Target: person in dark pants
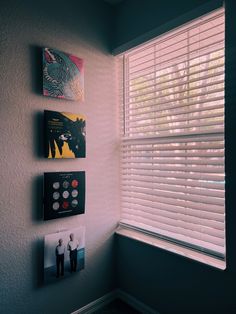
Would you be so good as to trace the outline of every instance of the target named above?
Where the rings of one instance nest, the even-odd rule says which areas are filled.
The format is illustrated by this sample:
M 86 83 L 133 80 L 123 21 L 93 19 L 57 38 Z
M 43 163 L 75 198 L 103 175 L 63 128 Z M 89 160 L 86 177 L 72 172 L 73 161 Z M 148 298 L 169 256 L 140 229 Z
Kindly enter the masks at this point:
M 76 272 L 77 270 L 77 252 L 79 245 L 79 241 L 74 238 L 74 234 L 72 232 L 70 235 L 70 240 L 67 247 L 70 253 L 70 262 L 71 272 Z
M 57 275 L 57 279 L 60 276 L 64 276 L 64 263 L 65 247 L 62 239 L 59 239 L 58 244 L 56 247 L 55 254 L 56 252 L 56 259 Z

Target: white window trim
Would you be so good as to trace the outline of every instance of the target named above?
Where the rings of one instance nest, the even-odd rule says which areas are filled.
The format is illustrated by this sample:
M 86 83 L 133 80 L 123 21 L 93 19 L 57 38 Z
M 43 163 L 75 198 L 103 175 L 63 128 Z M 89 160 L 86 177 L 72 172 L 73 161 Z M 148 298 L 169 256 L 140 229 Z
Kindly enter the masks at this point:
M 220 260 L 213 257 L 185 247 L 181 247 L 179 244 L 175 244 L 172 242 L 168 242 L 165 240 L 149 235 L 139 231 L 130 229 L 120 225 L 115 231 L 116 235 L 140 242 L 144 245 L 149 245 L 157 248 L 163 250 L 177 254 L 186 258 L 215 268 L 221 270 L 226 270 L 226 261 Z

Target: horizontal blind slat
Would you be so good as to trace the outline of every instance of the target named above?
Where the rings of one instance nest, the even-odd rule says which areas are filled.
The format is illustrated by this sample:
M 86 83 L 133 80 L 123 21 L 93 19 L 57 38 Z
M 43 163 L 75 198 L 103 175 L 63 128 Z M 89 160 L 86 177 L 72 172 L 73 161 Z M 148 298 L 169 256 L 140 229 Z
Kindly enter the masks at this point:
M 131 163 L 138 163 L 144 164 L 142 163 L 147 163 L 160 164 L 158 165 L 165 164 L 172 164 L 175 162 L 176 164 L 193 165 L 197 165 L 214 166 L 221 165 L 221 167 L 224 163 L 224 161 L 221 157 L 214 159 L 200 158 L 196 156 L 195 158 L 185 158 L 179 159 L 181 158 L 175 159 L 171 158 L 167 159 L 167 158 L 163 159 L 153 156 L 153 154 L 145 155 L 149 157 L 144 158 L 144 157 L 138 155 L 138 157 L 127 155 L 124 152 L 124 155 L 121 161 L 123 165 Z
M 224 152 L 222 151 L 211 152 L 207 151 L 199 152 L 196 154 L 196 152 L 175 152 L 174 154 L 170 151 L 159 151 L 155 150 L 155 153 L 151 156 L 161 157 L 170 157 L 174 158 L 181 157 L 196 157 L 211 158 L 215 158 L 224 157 Z M 129 156 L 136 157 L 136 156 L 140 157 L 145 156 L 143 152 L 143 149 L 140 150 L 136 149 L 132 151 L 132 149 L 127 149 L 128 152 L 132 152 L 132 155 Z M 145 150 L 146 152 L 149 151 L 153 152 L 153 149 L 149 148 L 146 148 Z
M 224 184 L 221 183 L 223 182 L 217 181 L 210 181 L 210 182 L 198 180 L 191 179 L 187 180 L 186 178 L 182 179 L 176 178 L 175 179 L 171 178 L 164 178 L 155 176 L 135 175 L 129 174 L 127 174 L 122 176 L 122 182 L 125 184 L 130 181 L 134 181 L 146 183 L 161 184 L 167 184 L 176 186 L 177 185 L 189 187 L 195 187 L 199 189 L 206 189 L 206 191 L 213 190 L 217 190 L 224 191 Z
M 212 47 L 218 46 L 216 50 L 219 50 L 219 47 L 222 48 L 224 43 L 224 39 L 223 38 L 211 45 L 208 43 L 200 48 L 198 48 L 191 50 L 190 54 L 197 53 L 200 55 L 204 55 L 208 52 L 205 51 L 206 48 L 209 49 Z M 185 53 L 181 54 L 181 56 L 173 57 L 170 58 L 165 60 L 165 61 L 155 63 L 155 66 L 161 65 L 164 63 L 170 63 L 170 61 L 175 61 L 180 57 L 182 58 L 187 56 L 189 55 L 189 51 Z M 143 70 L 137 70 L 129 73 L 130 79 L 134 79 L 133 78 L 138 76 L 138 75 L 142 74 Z M 149 68 L 152 72 L 153 65 L 145 68 L 145 70 L 149 70 Z
M 178 172 L 193 173 L 197 172 L 198 173 L 212 173 L 217 175 L 218 174 L 223 174 L 224 172 L 224 166 L 208 167 L 191 166 L 187 166 L 167 165 L 159 165 L 153 164 L 155 165 L 149 164 L 140 164 L 142 165 L 135 163 L 137 164 L 127 164 L 122 166 L 122 170 L 126 171 L 130 169 L 133 170 L 137 169 L 146 170 L 156 170 L 165 171 Z
M 178 199 L 174 199 L 165 197 L 160 197 L 153 195 L 141 195 L 133 192 L 128 195 L 123 194 L 123 199 L 127 201 L 129 200 L 130 202 L 132 201 L 136 204 L 142 204 L 143 200 L 145 202 L 160 203 L 169 205 L 173 205 L 187 208 L 203 210 L 206 206 L 206 204 L 204 203 L 190 201 Z M 207 204 L 208 208 L 209 211 L 213 211 L 218 213 L 222 213 L 224 210 L 224 206 L 217 205 L 213 204 Z
M 151 226 L 165 230 L 171 232 L 176 236 L 178 234 L 184 236 L 188 236 L 192 239 L 200 240 L 204 241 L 209 242 L 216 245 L 223 246 L 224 244 L 224 238 L 219 236 L 217 238 L 217 233 L 216 231 L 215 235 L 210 235 L 207 231 L 209 230 L 206 228 L 202 228 L 201 232 L 191 229 L 183 228 L 179 226 L 173 226 L 171 225 L 158 222 L 150 218 L 135 216 L 125 214 L 122 216 L 126 219 L 128 218 L 138 222 L 145 223 Z M 220 232 L 218 232 L 218 235 L 220 235 Z
M 179 200 L 181 201 L 185 201 L 196 202 L 204 204 L 210 204 L 220 206 L 224 206 L 224 200 L 225 199 L 208 196 L 201 195 L 194 195 L 185 193 L 185 194 L 177 192 L 169 191 L 165 191 L 143 188 L 130 187 L 125 189 L 125 191 L 123 187 L 122 194 L 123 196 L 127 196 L 135 198 L 144 198 L 156 200 L 156 196 L 159 199 L 163 197 L 166 198 L 166 201 L 169 201 L 169 199 L 174 199 L 175 201 Z M 152 196 L 151 198 L 149 197 Z
M 174 110 L 188 106 L 189 109 L 192 106 L 197 106 L 203 104 L 205 104 L 211 106 L 214 110 L 214 106 L 218 106 L 219 102 L 223 101 L 224 99 L 224 95 L 219 95 L 221 96 L 215 96 L 210 98 L 204 99 L 200 99 L 192 101 L 190 101 L 182 103 L 177 103 L 176 105 L 177 100 L 173 100 L 170 105 L 169 101 L 162 102 L 160 103 L 158 102 L 147 105 L 145 104 L 141 106 L 136 107 L 136 109 L 134 106 L 135 112 L 130 113 L 130 108 L 126 109 L 125 108 L 125 113 L 126 117 L 131 116 L 136 116 L 142 114 L 146 114 L 152 112 L 155 107 L 155 112 L 158 112 L 166 110 Z M 199 107 L 199 111 L 204 110 L 204 107 Z M 139 110 L 143 110 L 141 112 L 141 114 Z M 208 104 L 211 103 L 210 105 Z
M 186 186 L 170 185 L 151 182 L 148 183 L 137 181 L 130 180 L 126 182 L 123 182 L 123 188 L 127 191 L 133 191 L 135 187 L 136 188 L 146 188 L 154 190 L 166 191 L 185 193 L 191 195 L 210 196 L 224 199 L 225 194 L 224 191 L 218 190 L 211 190 L 207 189 L 207 190 L 194 188 L 187 185 L 186 181 Z
M 175 101 L 180 101 L 184 100 L 198 97 L 202 96 L 206 96 L 206 92 L 202 92 L 192 95 L 187 95 L 182 97 L 178 97 L 174 98 Z M 148 101 L 154 100 L 156 97 L 152 96 L 152 97 L 142 100 L 135 101 L 131 101 L 126 103 L 127 106 L 130 105 L 147 102 Z M 214 89 L 207 91 L 207 96 L 210 94 L 220 93 L 224 91 L 224 88 L 222 87 Z M 178 91 L 165 95 L 158 95 L 158 101 L 162 98 L 166 98 L 172 96 L 173 98 L 176 94 L 177 95 L 181 93 Z M 171 102 L 173 99 L 168 99 L 168 102 Z M 157 102 L 161 104 L 164 102 Z
M 152 209 L 148 210 L 134 209 L 124 207 L 124 214 L 138 216 L 141 218 L 150 217 L 156 221 L 165 223 L 169 225 L 181 227 L 185 229 L 189 229 L 197 231 L 202 231 L 202 227 L 211 235 L 216 237 L 223 238 L 224 236 L 224 223 L 212 220 L 207 220 L 203 218 L 199 217 L 190 216 L 185 214 L 179 213 L 175 213 L 156 211 Z M 211 229 L 209 232 L 209 228 Z
M 159 122 L 166 121 L 178 121 L 181 117 L 185 119 L 185 121 L 192 120 L 195 118 L 201 119 L 206 118 L 213 118 L 220 115 L 224 116 L 224 110 L 220 101 L 210 101 L 210 104 L 206 104 L 204 107 L 201 103 L 191 105 L 185 104 L 181 106 L 175 106 L 173 105 L 169 108 L 163 109 L 162 107 L 158 108 L 158 104 L 156 110 L 153 109 L 153 106 L 143 108 L 144 110 L 138 107 L 136 108 L 132 108 L 126 112 L 126 116 L 125 121 L 127 125 L 134 125 L 137 121 L 137 125 L 141 125 L 142 121 L 148 120 L 150 124 L 155 123 L 155 119 L 161 121 Z
M 196 62 L 196 57 L 188 58 L 187 60 L 189 63 L 189 68 L 198 66 L 200 67 L 205 64 L 215 61 L 223 59 L 224 60 L 224 52 L 223 47 L 212 51 L 210 53 L 219 53 L 217 57 L 211 56 L 209 56 L 209 53 L 205 54 L 201 55 L 201 58 L 208 56 L 207 60 L 201 61 Z M 124 82 L 122 87 L 125 89 L 129 86 L 131 87 L 135 85 L 146 83 L 150 81 L 151 80 L 155 80 L 156 76 L 156 71 L 153 71 L 149 73 L 148 77 L 140 78 L 138 81 L 132 82 L 134 80 L 129 78 Z M 166 77 L 166 74 L 173 74 L 176 72 L 174 71 L 170 72 L 170 66 L 166 66 L 165 68 L 161 67 L 161 71 L 168 70 L 168 72 L 164 74 L 158 76 L 158 79 L 161 79 L 162 77 Z M 176 69 L 180 66 L 183 66 L 184 61 L 180 61 L 182 62 L 174 63 L 173 62 L 172 67 Z M 198 69 L 196 73 L 200 73 L 202 72 Z M 223 62 L 222 66 L 224 66 L 224 62 Z M 149 75 L 150 76 L 152 77 L 150 79 Z
M 141 82 L 138 81 L 134 84 L 129 84 L 125 87 L 123 86 L 121 90 L 122 92 L 127 91 L 131 97 L 137 92 L 139 92 L 149 88 L 153 88 L 153 90 L 159 91 L 165 88 L 162 88 L 158 89 L 157 86 L 164 85 L 166 88 L 171 87 L 178 87 L 180 84 L 180 80 L 184 82 L 188 82 L 188 84 L 196 83 L 203 80 L 207 81 L 207 80 L 215 78 L 224 76 L 225 73 L 224 68 L 224 60 L 221 56 L 222 63 L 216 66 L 212 66 L 209 70 L 209 67 L 204 69 L 198 70 L 194 72 L 189 70 L 193 67 L 196 68 L 196 65 L 190 67 L 186 67 L 179 69 L 179 72 L 187 71 L 188 72 L 184 75 L 172 78 L 172 75 L 176 76 L 176 70 L 172 72 L 168 72 L 167 74 L 162 75 L 162 77 L 166 77 L 166 76 L 170 77 L 163 81 L 159 75 L 158 79 L 154 77 Z M 205 71 L 210 72 L 208 71 L 213 69 L 218 70 L 211 74 L 203 75 Z M 198 76 L 194 78 L 195 74 L 199 74 Z M 205 64 L 206 66 L 206 61 L 201 65 Z M 208 63 L 212 62 L 211 59 Z
M 223 108 L 221 112 L 209 113 L 205 113 L 199 112 L 198 115 L 191 116 L 190 113 L 186 112 L 184 113 L 180 113 L 176 116 L 175 112 L 174 115 L 170 117 L 170 113 L 169 115 L 167 114 L 159 116 L 151 117 L 144 119 L 136 121 L 130 120 L 129 123 L 129 127 L 138 127 L 151 126 L 154 124 L 158 123 L 158 125 L 176 122 L 180 123 L 181 122 L 186 122 L 186 115 L 188 120 L 188 121 L 199 120 L 205 119 L 220 118 L 224 119 L 224 115 Z M 162 119 L 167 117 L 167 120 L 163 121 Z M 177 116 L 181 114 L 181 117 Z
M 136 143 L 130 143 L 128 144 L 127 142 L 123 143 L 122 148 L 127 152 L 131 151 L 133 152 L 142 151 L 146 152 L 149 150 L 154 151 L 152 152 L 159 151 L 177 151 L 181 150 L 188 151 L 194 150 L 196 154 L 196 158 L 197 156 L 197 150 L 220 150 L 224 149 L 224 144 L 222 140 L 213 142 L 213 138 L 211 142 L 205 141 L 207 140 L 202 139 L 202 141 L 194 142 L 194 140 L 191 141 L 173 142 L 173 140 L 166 143 L 163 142 L 159 144 L 155 142 L 153 144 L 152 142 L 146 143 L 142 142 L 142 144 Z
M 223 206 L 219 206 L 213 205 L 205 207 L 206 206 L 202 206 L 197 203 L 188 204 L 188 207 L 185 206 L 185 204 L 176 204 L 165 202 L 160 202 L 156 203 L 150 200 L 146 199 L 136 199 L 128 197 L 124 197 L 123 199 L 122 197 L 122 203 L 128 203 L 150 207 L 158 208 L 165 207 L 168 211 L 168 207 L 173 208 L 185 210 L 185 212 L 191 210 L 199 211 L 204 213 L 205 212 L 214 213 L 219 214 L 223 216 L 224 214 L 224 208 Z
M 199 135 L 199 137 L 206 135 L 210 135 L 223 134 L 224 130 L 224 126 L 218 126 L 217 128 L 213 129 L 195 130 L 190 132 L 182 131 L 177 132 L 173 133 L 168 132 L 168 131 L 157 134 L 155 134 L 149 135 L 151 134 L 140 135 L 134 134 L 136 135 L 130 134 L 128 135 L 126 134 L 122 136 L 122 141 L 127 143 L 129 141 L 133 142 L 134 141 L 139 140 L 143 140 L 145 143 L 147 139 L 148 140 L 153 139 L 158 140 L 170 138 L 173 140 L 174 139 L 193 136 Z
M 179 178 L 189 180 L 187 179 L 206 181 L 218 181 L 223 182 L 224 178 L 223 175 L 211 174 L 200 173 L 196 173 L 192 174 L 193 173 L 187 173 L 175 172 L 175 173 L 168 171 L 157 171 L 159 170 L 153 171 L 134 169 L 128 169 L 130 170 L 123 169 L 121 174 L 140 175 L 152 176 L 154 175 L 158 177 L 178 179 Z
M 189 87 L 189 83 L 185 80 L 177 79 L 179 80 L 178 84 L 174 84 L 169 86 L 164 86 L 161 88 L 154 88 L 150 89 L 150 87 L 146 87 L 146 91 L 145 89 L 144 92 L 140 93 L 136 93 L 130 92 L 130 98 L 131 100 L 136 99 L 133 101 L 129 103 L 132 104 L 137 104 L 137 103 L 146 101 L 152 99 L 153 96 L 158 97 L 169 97 L 173 95 L 187 93 L 189 93 L 189 96 L 194 97 L 199 94 L 194 94 L 197 90 L 201 90 L 203 89 L 205 90 L 210 87 L 215 87 L 210 91 L 217 90 L 216 86 L 223 85 L 219 87 L 223 90 L 224 80 L 222 73 L 220 79 L 216 80 L 212 80 L 211 82 L 207 82 L 205 78 L 201 78 L 197 80 L 194 80 L 193 84 L 194 83 L 198 83 L 196 82 L 205 81 L 200 84 L 195 86 L 196 87 Z M 130 110 L 134 109 L 132 105 L 129 109 Z M 218 77 L 218 75 L 214 75 L 216 76 L 210 78 L 214 78 Z
M 160 77 L 151 79 L 156 83 L 148 84 L 140 88 L 133 89 L 131 85 L 127 86 L 126 92 L 129 93 L 129 97 L 133 98 L 133 97 L 137 96 L 139 97 L 145 95 L 147 92 L 144 90 L 150 89 L 154 92 L 158 92 L 163 91 L 169 88 L 175 88 L 180 86 L 184 83 L 190 85 L 190 84 L 199 82 L 204 80 L 208 86 L 213 82 L 209 82 L 209 79 L 215 79 L 218 77 L 219 84 L 222 82 L 222 76 L 224 76 L 224 65 L 223 63 L 213 66 L 209 66 L 204 69 L 202 69 L 195 71 L 191 71 L 190 69 L 196 66 L 186 67 L 182 68 L 173 70 L 173 71 L 161 76 L 167 78 L 162 81 Z M 212 70 L 217 70 L 213 73 L 208 74 Z M 184 70 L 187 73 L 181 74 Z M 137 85 L 142 85 L 138 81 Z M 217 84 L 217 80 L 213 81 Z M 192 91 L 196 88 L 191 88 Z M 197 77 L 196 74 L 200 74 Z M 172 84 L 165 84 L 170 83 Z M 204 73 L 207 72 L 207 74 Z
M 211 27 L 206 30 L 197 32 L 197 34 L 186 36 L 181 39 L 178 40 L 173 42 L 169 45 L 165 45 L 165 46 L 161 48 L 160 45 L 154 46 L 153 47 L 152 51 L 139 58 L 140 62 L 136 61 L 139 59 L 131 60 L 129 63 L 129 68 L 132 69 L 140 65 L 143 65 L 146 61 L 146 63 L 152 61 L 156 59 L 155 55 L 161 56 L 162 55 L 162 51 L 170 48 L 171 47 L 175 48 L 178 45 L 181 49 L 189 47 L 186 43 L 187 41 L 191 41 L 194 37 L 198 36 L 197 41 L 196 39 L 191 42 L 191 45 L 198 43 L 204 39 L 204 40 L 209 39 L 213 37 L 218 35 L 222 35 L 224 38 L 224 28 L 223 30 L 224 23 L 221 23 L 213 27 Z M 209 35 L 209 31 L 210 31 L 216 28 L 217 27 L 221 27 L 219 31 L 217 32 L 211 32 L 214 33 L 210 36 L 206 36 L 205 38 L 201 37 L 201 39 L 199 36 L 208 33 Z M 177 50 L 173 49 L 172 51 L 173 53 Z M 159 50 L 156 52 L 157 48 Z M 167 53 L 163 53 L 164 55 Z
M 178 136 L 177 140 L 172 138 L 171 136 L 169 137 L 160 138 L 157 136 L 145 138 L 128 138 L 124 137 L 123 136 L 121 145 L 133 145 L 138 144 L 142 145 L 151 144 L 159 144 L 176 143 L 189 143 L 204 142 L 202 143 L 209 142 L 218 142 L 216 141 L 224 142 L 224 137 L 223 130 L 222 128 L 222 132 L 215 134 L 210 133 L 202 134 L 186 134 L 183 136 Z
M 158 126 L 152 127 L 153 126 L 142 128 L 140 125 L 139 130 L 135 130 L 139 127 L 129 127 L 128 130 L 127 134 L 131 133 L 134 135 L 140 134 L 139 135 L 151 134 L 149 135 L 158 133 L 157 134 L 164 131 L 171 131 L 177 133 L 181 130 L 187 130 L 184 132 L 192 132 L 187 129 L 196 128 L 204 127 L 206 128 L 212 126 L 216 126 L 217 130 L 219 126 L 223 127 L 224 122 L 223 118 L 218 121 L 216 120 L 200 122 L 191 122 L 183 124 L 173 125 L 175 122 L 169 122 L 165 123 L 170 125 L 168 126 L 156 127 Z
M 135 204 L 127 202 L 123 202 L 122 204 L 122 208 L 135 210 L 148 211 L 152 213 L 156 213 L 159 215 L 167 216 L 167 217 L 171 216 L 174 217 L 174 215 L 181 215 L 186 216 L 186 208 L 182 207 L 163 204 L 160 203 L 156 204 L 149 204 L 149 207 L 146 203 L 145 207 L 143 204 Z M 202 211 L 188 208 L 187 215 L 187 216 L 192 218 L 193 219 L 198 218 L 202 219 L 206 221 L 206 225 L 209 221 L 215 222 L 213 221 L 224 223 L 224 215 L 225 214 L 206 211 Z

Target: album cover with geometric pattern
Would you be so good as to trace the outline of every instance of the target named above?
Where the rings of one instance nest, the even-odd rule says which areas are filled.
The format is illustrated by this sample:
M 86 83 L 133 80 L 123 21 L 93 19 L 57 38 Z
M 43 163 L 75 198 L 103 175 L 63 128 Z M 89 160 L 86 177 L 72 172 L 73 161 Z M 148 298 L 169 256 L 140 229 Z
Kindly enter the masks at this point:
M 85 210 L 85 171 L 76 171 L 74 172 L 50 172 L 44 173 L 44 220 L 48 220 L 80 214 L 84 214 Z

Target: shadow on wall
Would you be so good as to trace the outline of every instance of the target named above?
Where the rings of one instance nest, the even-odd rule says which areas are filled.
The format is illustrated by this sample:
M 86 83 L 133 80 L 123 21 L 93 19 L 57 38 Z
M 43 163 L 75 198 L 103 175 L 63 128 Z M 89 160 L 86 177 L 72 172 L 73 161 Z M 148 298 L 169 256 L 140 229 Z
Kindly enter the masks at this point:
M 44 134 L 43 125 L 44 113 L 42 112 L 38 112 L 33 114 L 32 123 L 33 123 L 32 128 L 33 132 L 33 153 L 35 158 L 44 158 Z
M 33 221 L 37 222 L 43 220 L 43 175 L 36 176 L 38 177 L 33 178 L 32 189 L 32 217 Z
M 37 289 L 38 288 L 42 287 L 44 283 L 44 272 L 43 274 L 44 266 L 44 240 L 42 239 L 36 239 L 32 244 L 32 270 L 31 272 L 32 274 L 33 288 Z
M 109 27 L 114 19 L 114 10 L 109 4 L 102 0 L 71 0 L 68 2 L 60 0 L 54 1 L 55 0 L 49 1 L 43 0 L 34 2 L 29 0 L 24 0 L 20 6 L 14 3 L 15 8 L 10 9 L 17 11 L 18 16 L 20 16 L 23 21 L 28 24 L 27 27 L 32 28 L 33 21 L 37 20 L 37 29 L 43 29 L 46 25 L 48 30 L 45 34 L 45 38 L 51 38 L 58 35 L 63 34 L 62 41 L 67 42 L 67 36 L 78 38 L 78 41 L 83 41 L 105 52 L 111 52 L 110 38 L 113 36 L 113 28 Z M 87 16 L 91 16 L 92 17 L 88 20 Z
M 42 95 L 43 85 L 42 58 L 42 48 L 34 45 L 30 45 L 29 48 L 30 59 L 31 67 L 30 66 L 31 72 L 31 88 L 33 93 L 37 94 Z

